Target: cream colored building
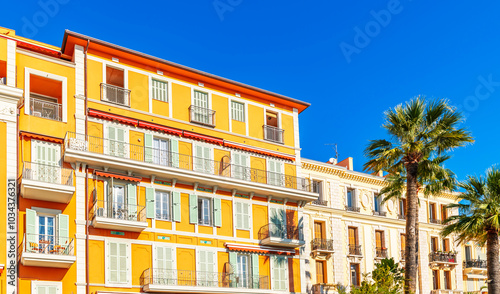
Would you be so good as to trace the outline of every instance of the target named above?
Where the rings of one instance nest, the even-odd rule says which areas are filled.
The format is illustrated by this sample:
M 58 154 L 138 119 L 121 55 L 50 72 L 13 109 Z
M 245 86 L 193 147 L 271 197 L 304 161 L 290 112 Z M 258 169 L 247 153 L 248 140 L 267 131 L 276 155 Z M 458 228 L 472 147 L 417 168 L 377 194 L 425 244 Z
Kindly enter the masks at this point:
M 473 242 L 466 242 L 462 247 L 462 256 L 464 257 L 463 268 L 463 282 L 464 280 L 463 288 L 465 293 L 470 292 L 483 292 L 487 293 L 486 283 L 487 279 L 487 272 L 486 265 L 487 267 L 486 256 L 486 249 Z
M 384 185 L 384 177 L 353 171 L 352 157 L 335 164 L 335 159 L 325 163 L 302 158 L 302 169 L 303 177 L 309 178 L 314 188 L 320 195 L 318 200 L 306 205 L 304 213 L 304 228 L 306 244 L 303 253 L 307 265 L 306 272 L 308 293 L 337 293 L 333 285 L 340 284 L 347 286 L 359 285 L 363 279 L 363 273 L 371 272 L 378 260 L 387 257 L 404 264 L 405 220 L 404 197 L 401 201 L 391 200 L 382 205 L 378 193 Z M 419 226 L 420 269 L 421 273 L 418 285 L 421 293 L 439 294 L 444 293 L 461 293 L 464 286 L 462 267 L 462 250 L 456 246 L 453 238 L 440 238 L 441 220 L 447 217 L 446 213 L 456 213 L 444 208 L 455 200 L 453 194 L 445 194 L 438 197 L 420 197 Z

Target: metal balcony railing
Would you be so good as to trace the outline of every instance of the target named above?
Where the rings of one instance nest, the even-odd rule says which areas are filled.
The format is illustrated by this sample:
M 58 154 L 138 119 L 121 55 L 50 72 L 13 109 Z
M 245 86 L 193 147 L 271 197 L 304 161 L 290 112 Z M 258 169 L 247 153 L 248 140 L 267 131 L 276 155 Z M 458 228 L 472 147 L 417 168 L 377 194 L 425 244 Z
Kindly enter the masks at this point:
M 25 233 L 22 243 L 19 248 L 22 248 L 22 252 L 31 253 L 43 254 L 62 255 L 74 255 L 74 245 L 73 238 L 67 238 L 55 235 L 33 234 Z
M 283 144 L 284 142 L 284 130 L 273 126 L 265 125 L 263 126 L 264 134 L 264 140 L 271 141 L 277 143 Z
M 121 202 L 115 202 L 100 200 L 96 200 L 93 205 L 91 209 L 89 219 L 94 219 L 94 217 L 102 217 L 112 219 L 131 221 L 146 222 L 146 214 L 145 207 L 140 205 L 130 204 L 125 203 Z
M 311 251 L 316 250 L 333 251 L 333 240 L 329 239 L 315 238 L 311 241 Z
M 406 218 L 406 215 L 402 214 L 398 214 L 398 219 L 403 220 L 407 219 Z
M 376 247 L 376 257 L 379 258 L 387 258 L 387 248 L 382 247 L 380 248 L 381 247 Z
M 456 253 L 436 252 L 431 252 L 429 255 L 429 261 L 432 262 L 452 263 L 456 263 L 457 259 L 456 258 Z
M 463 263 L 463 267 L 466 268 L 481 268 L 486 269 L 487 267 L 487 262 L 486 260 L 476 259 L 472 259 L 470 260 L 465 260 Z
M 38 163 L 28 162 L 23 162 L 23 179 L 43 182 L 63 185 L 72 186 L 73 184 L 73 170 L 68 168 L 64 168 L 59 166 L 47 165 Z
M 360 212 L 360 207 L 352 206 L 345 206 L 346 211 L 355 212 Z
M 231 164 L 226 162 L 210 160 L 193 156 L 156 149 L 107 139 L 68 132 L 65 138 L 65 148 L 70 150 L 91 152 L 138 161 L 150 163 L 156 165 L 194 171 L 200 173 L 232 178 L 245 181 L 261 183 L 281 187 L 311 192 L 311 186 L 307 179 L 294 176 L 271 172 L 248 167 Z
M 462 294 L 477 293 L 481 293 L 481 291 L 464 291 L 466 292 L 455 290 L 447 290 L 442 289 L 438 290 L 432 290 L 431 289 L 430 294 Z
M 303 229 L 297 226 L 292 226 L 286 225 L 286 228 L 284 228 L 280 225 L 277 225 L 273 223 L 270 223 L 260 228 L 258 235 L 259 240 L 261 240 L 272 237 L 277 238 L 285 239 L 302 241 L 304 240 L 303 233 Z
M 360 256 L 362 255 L 361 250 L 361 245 L 348 245 L 349 255 L 355 255 Z
M 190 122 L 191 122 L 208 126 L 213 127 L 215 127 L 215 111 L 210 109 L 197 106 L 193 105 L 192 104 L 189 108 L 190 114 Z
M 209 272 L 203 271 L 181 270 L 149 268 L 141 274 L 140 281 L 142 286 L 151 285 L 159 286 L 163 285 L 167 288 L 173 286 L 200 287 L 223 288 L 265 289 L 270 289 L 269 277 L 262 275 L 245 275 L 220 272 Z
M 317 205 L 323 206 L 327 206 L 328 205 L 328 201 L 326 200 L 317 199 L 317 200 L 312 201 L 312 204 Z
M 101 100 L 104 101 L 114 103 L 120 105 L 126 106 L 130 107 L 130 95 L 131 91 L 127 89 L 120 87 L 104 83 L 100 83 L 101 89 Z
M 442 221 L 440 219 L 430 218 L 429 217 L 429 222 L 433 224 L 442 224 Z
M 377 211 L 373 211 L 373 215 L 377 216 L 381 216 L 385 217 L 387 213 L 385 212 Z
M 43 100 L 30 97 L 30 115 L 49 119 L 58 121 L 62 121 L 62 105 L 60 104 Z

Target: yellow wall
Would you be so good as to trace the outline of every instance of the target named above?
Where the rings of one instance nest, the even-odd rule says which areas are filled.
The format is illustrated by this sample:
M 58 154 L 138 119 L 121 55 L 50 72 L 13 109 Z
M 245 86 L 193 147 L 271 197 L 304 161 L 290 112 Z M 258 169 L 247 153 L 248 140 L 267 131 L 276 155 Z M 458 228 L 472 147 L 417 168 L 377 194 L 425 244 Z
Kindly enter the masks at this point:
M 190 232 L 194 232 L 195 231 L 195 227 L 194 225 L 189 223 L 189 194 L 181 193 L 181 222 L 176 223 L 176 229 L 180 231 Z
M 153 99 L 152 100 L 152 110 L 154 114 L 165 116 L 169 116 L 169 103 Z M 169 102 L 171 98 L 169 96 Z
M 232 202 L 228 200 L 221 200 L 222 218 L 222 227 L 218 228 L 217 229 L 217 235 L 220 236 L 231 236 L 233 235 L 233 231 L 232 214 L 233 216 L 232 207 Z
M 242 122 L 234 120 L 232 120 L 232 132 L 238 134 L 242 135 L 246 135 L 246 122 Z M 246 121 L 248 121 L 248 118 L 245 118 Z
M 87 69 L 89 74 L 87 76 L 87 85 L 88 97 L 94 99 L 99 100 L 101 99 L 100 84 L 104 82 L 103 79 L 103 74 L 102 63 L 88 59 L 87 60 Z
M 149 111 L 149 80 L 148 76 L 131 71 L 128 71 L 128 89 L 131 90 L 131 107 L 138 110 L 145 111 Z
M 177 251 L 177 270 L 194 270 L 196 269 L 195 264 L 196 257 L 195 256 L 195 251 L 194 249 L 190 249 L 178 248 Z
M 229 102 L 227 98 L 217 95 L 213 94 L 215 95 L 212 95 L 212 109 L 216 111 L 215 117 L 216 119 L 216 128 L 221 130 L 228 131 L 229 131 Z
M 172 104 L 173 118 L 178 119 L 185 121 L 189 121 L 189 107 L 191 104 L 191 89 L 188 87 L 176 84 L 172 84 L 172 97 L 175 97 L 175 103 Z
M 260 228 L 268 223 L 268 213 L 267 206 L 257 205 L 252 205 L 253 217 L 253 238 L 257 239 Z
M 152 258 L 152 248 L 150 245 L 146 245 L 132 244 L 132 285 L 140 285 L 140 278 L 145 270 L 153 267 Z
M 284 141 L 285 145 L 292 146 L 294 146 L 294 136 L 293 121 L 293 117 L 290 115 L 282 114 L 281 117 L 281 126 L 280 126 L 284 131 Z
M 249 135 L 250 137 L 254 137 L 260 139 L 264 139 L 263 135 L 264 115 L 264 110 L 263 108 L 252 105 L 248 105 L 248 115 L 249 131 Z

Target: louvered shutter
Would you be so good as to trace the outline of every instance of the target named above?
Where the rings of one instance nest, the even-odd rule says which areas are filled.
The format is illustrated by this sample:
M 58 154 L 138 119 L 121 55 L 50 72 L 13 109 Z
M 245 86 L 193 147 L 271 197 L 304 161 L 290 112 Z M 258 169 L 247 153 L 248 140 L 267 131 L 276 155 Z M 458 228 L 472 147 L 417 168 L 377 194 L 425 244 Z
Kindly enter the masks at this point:
M 137 190 L 137 186 L 133 184 L 127 184 L 127 193 L 128 209 L 128 213 L 130 218 L 133 218 L 133 220 L 137 220 L 137 199 L 136 194 Z
M 108 277 L 109 283 L 114 283 L 118 282 L 118 266 L 119 262 L 118 255 L 118 244 L 116 243 L 109 242 L 108 244 L 109 248 L 108 250 L 109 254 L 108 259 Z
M 236 224 L 236 228 L 238 229 L 242 229 L 243 220 L 241 219 L 243 218 L 242 213 L 242 203 L 240 202 L 235 202 L 235 206 Z
M 151 134 L 144 134 L 144 158 L 145 162 L 152 163 L 153 161 L 153 135 Z M 159 159 L 160 158 L 156 159 L 159 160 Z
M 249 225 L 250 220 L 249 205 L 248 203 L 242 203 L 242 228 L 245 229 L 250 229 L 250 223 Z
M 197 195 L 191 194 L 189 197 L 189 210 L 190 214 L 189 215 L 190 223 L 193 224 L 197 224 L 198 222 L 198 199 Z
M 236 282 L 236 278 L 238 275 L 238 268 L 237 257 L 237 253 L 235 252 L 229 252 L 229 262 L 233 271 L 233 274 L 231 280 L 231 287 L 236 287 L 237 283 Z
M 104 150 L 106 154 L 113 155 L 116 151 L 115 145 L 116 135 L 116 128 L 115 128 L 111 126 L 107 126 L 106 125 L 105 130 Z
M 27 209 L 26 210 L 26 237 L 28 244 L 26 244 L 28 249 L 32 250 L 32 244 L 34 247 L 37 243 L 36 226 L 37 215 L 35 210 Z
M 253 289 L 260 289 L 259 262 L 259 255 L 257 254 L 252 254 L 251 258 L 252 260 L 252 269 L 251 274 L 253 286 Z
M 272 280 L 273 290 L 280 290 L 280 273 L 281 275 L 278 258 L 279 257 L 273 256 L 273 260 L 272 269 L 273 267 L 272 276 Z
M 178 168 L 180 166 L 179 161 L 179 153 L 178 140 L 176 140 L 172 139 L 171 141 L 170 139 L 171 154 L 172 158 L 171 159 L 172 163 L 172 167 L 174 167 Z
M 69 216 L 64 214 L 58 214 L 57 218 L 58 222 L 58 244 L 56 245 L 61 245 L 65 247 L 69 244 Z
M 124 129 L 117 128 L 116 131 L 116 140 L 118 141 L 117 144 L 117 154 L 115 155 L 122 157 L 129 157 L 128 154 L 125 142 L 126 142 L 126 133 Z
M 155 212 L 155 189 L 150 187 L 147 187 L 146 190 L 146 212 L 147 218 L 155 218 L 156 213 Z
M 217 227 L 221 227 L 222 223 L 222 218 L 221 203 L 221 199 L 219 198 L 215 198 L 213 199 L 214 215 L 214 225 Z
M 57 286 L 49 286 L 47 287 L 48 291 L 48 294 L 57 294 L 58 290 L 57 292 Z
M 128 244 L 119 243 L 119 281 L 120 283 L 124 283 L 128 282 L 127 267 L 127 259 L 129 258 L 127 254 L 127 248 Z
M 177 222 L 181 222 L 181 197 L 180 192 L 173 192 L 172 195 L 172 203 L 173 207 L 172 211 L 173 215 L 173 221 Z

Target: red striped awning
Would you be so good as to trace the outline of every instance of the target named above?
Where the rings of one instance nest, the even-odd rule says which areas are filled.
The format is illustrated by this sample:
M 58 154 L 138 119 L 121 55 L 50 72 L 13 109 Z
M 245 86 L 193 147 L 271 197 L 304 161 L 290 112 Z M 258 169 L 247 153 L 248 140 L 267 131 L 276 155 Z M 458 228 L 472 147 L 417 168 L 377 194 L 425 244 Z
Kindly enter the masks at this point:
M 33 133 L 29 132 L 22 131 L 21 130 L 20 135 L 25 137 L 28 138 L 44 141 L 53 142 L 53 143 L 62 144 L 64 140 L 65 139 L 54 137 L 38 134 Z
M 295 158 L 291 156 L 281 155 L 283 154 L 278 154 L 262 150 L 252 148 L 233 143 L 228 141 L 224 141 L 224 146 L 231 148 L 239 149 L 244 151 L 256 153 L 264 155 L 282 159 L 293 161 L 295 161 Z
M 179 136 L 181 136 L 183 132 L 183 131 L 176 129 L 160 125 L 152 123 L 141 121 L 139 121 L 139 127 L 158 131 L 162 131 L 166 133 L 173 134 Z
M 139 120 L 126 117 L 105 112 L 93 109 L 89 109 L 88 111 L 88 115 L 92 117 L 96 117 L 108 120 L 118 121 L 118 122 L 131 125 L 136 126 L 138 125 L 138 121 Z
M 230 250 L 235 251 L 255 253 L 268 254 L 287 255 L 289 256 L 296 255 L 296 253 L 295 249 L 284 248 L 280 248 L 264 246 L 254 245 L 250 245 L 231 243 L 225 243 L 225 246 Z
M 124 175 L 107 172 L 101 171 L 95 171 L 95 173 L 97 176 L 101 176 L 105 177 L 114 178 L 122 180 L 137 182 L 139 182 L 143 179 L 139 177 L 135 177 Z
M 224 144 L 224 140 L 219 138 L 209 136 L 195 133 L 187 131 L 183 131 L 183 136 L 187 138 L 195 139 L 196 140 L 200 140 L 211 143 L 222 145 Z

